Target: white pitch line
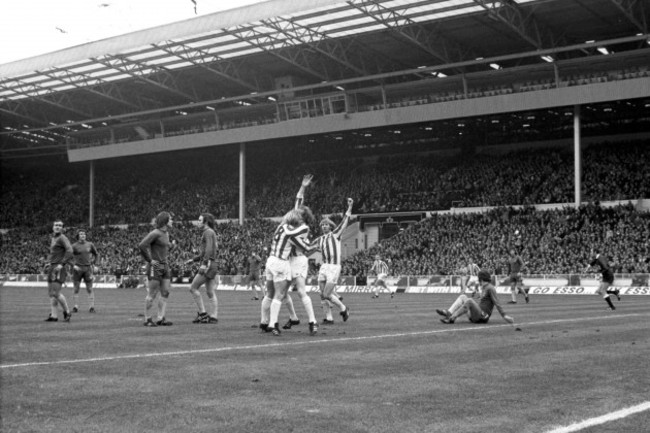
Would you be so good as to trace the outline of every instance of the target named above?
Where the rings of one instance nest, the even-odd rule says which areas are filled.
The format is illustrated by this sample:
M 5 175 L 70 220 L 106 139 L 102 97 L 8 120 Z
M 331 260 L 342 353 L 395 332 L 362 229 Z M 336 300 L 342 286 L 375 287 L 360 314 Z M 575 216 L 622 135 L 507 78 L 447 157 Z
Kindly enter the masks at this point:
M 66 364 L 73 364 L 119 360 L 174 356 L 233 351 L 240 350 L 259 349 L 314 344 L 321 344 L 341 342 L 415 336 L 437 334 L 453 332 L 464 332 L 496 329 L 506 327 L 519 327 L 560 323 L 567 323 L 600 320 L 608 320 L 650 315 L 647 313 L 633 313 L 622 315 L 613 315 L 601 317 L 592 317 L 552 320 L 517 324 L 512 325 L 508 324 L 492 325 L 488 326 L 482 325 L 463 327 L 452 326 L 442 329 L 436 330 L 357 337 L 346 337 L 331 339 L 314 339 L 290 342 L 281 342 L 265 344 L 199 349 L 163 352 L 158 352 L 124 355 L 67 360 L 10 364 L 0 365 L 0 369 L 57 365 Z
M 583 429 L 616 420 L 621 419 L 633 414 L 645 411 L 650 410 L 650 401 L 647 401 L 638 405 L 626 408 L 597 417 L 589 419 L 563 427 L 560 427 L 549 431 L 546 433 L 570 433 L 579 431 Z

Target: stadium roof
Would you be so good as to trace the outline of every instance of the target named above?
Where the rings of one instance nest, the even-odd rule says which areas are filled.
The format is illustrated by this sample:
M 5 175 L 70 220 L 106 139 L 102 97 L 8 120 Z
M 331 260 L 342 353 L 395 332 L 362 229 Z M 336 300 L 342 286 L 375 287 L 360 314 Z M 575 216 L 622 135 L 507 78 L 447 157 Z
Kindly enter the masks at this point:
M 636 62 L 648 63 L 650 9 L 643 1 L 623 0 L 402 0 L 273 0 L 111 38 L 19 61 L 0 65 L 0 111 L 3 157 L 28 151 L 44 152 L 65 148 L 65 134 L 108 120 L 124 118 L 224 100 L 245 100 L 246 104 L 266 103 L 277 89 L 277 78 L 290 77 L 294 86 L 334 89 L 342 83 L 357 87 L 418 79 L 422 76 L 448 76 L 495 69 L 516 74 L 519 67 L 569 59 L 602 57 L 617 53 L 631 53 Z

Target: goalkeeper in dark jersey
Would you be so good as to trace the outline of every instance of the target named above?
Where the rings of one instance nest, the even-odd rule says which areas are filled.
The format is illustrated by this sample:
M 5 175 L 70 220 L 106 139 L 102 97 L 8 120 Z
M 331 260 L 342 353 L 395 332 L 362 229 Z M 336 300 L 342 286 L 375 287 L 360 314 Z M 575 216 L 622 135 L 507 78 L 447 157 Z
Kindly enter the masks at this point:
M 495 308 L 507 323 L 514 324 L 514 319 L 506 314 L 499 301 L 495 288 L 491 283 L 491 274 L 485 270 L 481 270 L 478 274 L 478 278 L 481 289 L 481 295 L 478 302 L 462 293 L 447 310 L 437 309 L 436 312 L 443 317 L 442 322 L 446 324 L 454 324 L 457 318 L 464 314 L 468 316 L 470 322 L 479 324 L 488 322 Z

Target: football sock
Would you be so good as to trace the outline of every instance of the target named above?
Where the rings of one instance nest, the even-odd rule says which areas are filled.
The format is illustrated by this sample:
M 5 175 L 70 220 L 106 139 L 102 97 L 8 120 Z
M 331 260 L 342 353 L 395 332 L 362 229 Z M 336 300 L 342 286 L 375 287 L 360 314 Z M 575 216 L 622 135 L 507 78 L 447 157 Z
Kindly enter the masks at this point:
M 331 303 L 327 300 L 322 300 L 322 306 L 325 314 L 325 318 L 328 320 L 333 320 Z
M 68 305 L 66 299 L 64 295 L 60 293 L 58 296 L 58 301 L 62 307 L 65 312 L 69 313 L 69 310 Z
M 261 303 L 261 318 L 260 322 L 263 323 L 268 324 L 270 319 L 270 307 L 272 302 L 270 298 L 268 296 L 264 296 Z
M 291 296 L 288 294 L 283 302 L 287 307 L 289 311 L 291 321 L 292 320 L 298 320 L 298 319 L 294 306 Z
M 57 299 L 53 297 L 51 297 L 51 314 L 49 314 L 53 317 L 58 317 L 58 311 L 57 307 L 58 303 Z
M 609 295 L 605 295 L 604 298 L 608 304 L 611 309 L 614 310 L 615 308 L 611 300 Z
M 201 293 L 196 289 L 190 289 L 190 292 L 197 306 L 200 313 L 205 313 L 206 311 L 203 299 Z
M 79 299 L 79 295 L 77 294 L 73 294 L 73 302 L 74 306 L 78 308 Z
M 153 300 L 151 297 L 147 296 L 146 295 L 145 302 L 145 309 L 144 314 L 145 320 L 150 318 L 151 316 L 150 311 L 153 305 Z
M 158 307 L 159 311 L 158 314 L 158 319 L 161 320 L 165 317 L 167 304 L 167 298 L 160 296 L 158 303 Z
M 464 303 L 467 298 L 466 296 L 459 296 L 452 304 L 449 308 L 448 311 L 452 314 L 456 312 Z
M 348 308 L 335 296 L 330 296 L 329 300 L 341 310 L 342 312 L 346 310 Z
M 218 299 L 215 293 L 212 298 L 209 298 L 209 303 L 211 304 L 212 308 L 211 318 L 212 317 L 217 318 L 218 314 Z
M 88 294 L 89 306 L 89 307 L 94 308 L 95 298 L 94 291 L 92 291 Z
M 278 321 L 279 314 L 282 304 L 282 302 L 278 300 L 274 299 L 271 303 L 270 309 L 270 313 L 269 326 L 274 327 L 277 325 Z
M 301 296 L 301 300 L 306 311 L 308 315 L 309 322 L 312 323 L 316 322 L 316 320 L 312 302 L 310 297 L 306 294 L 305 294 Z

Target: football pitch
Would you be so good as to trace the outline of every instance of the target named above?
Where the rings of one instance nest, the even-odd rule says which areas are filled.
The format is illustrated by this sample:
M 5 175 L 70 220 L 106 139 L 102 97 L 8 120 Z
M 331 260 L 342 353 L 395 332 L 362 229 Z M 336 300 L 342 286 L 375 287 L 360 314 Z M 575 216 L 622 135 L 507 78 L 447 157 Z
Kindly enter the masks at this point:
M 173 327 L 143 328 L 144 290 L 96 290 L 96 314 L 89 314 L 84 289 L 80 292 L 80 312 L 73 314 L 71 322 L 44 323 L 50 309 L 46 288 L 0 288 L 0 412 L 1 432 L 279 432 L 455 432 L 548 432 L 559 433 L 648 432 L 650 426 L 650 296 L 624 296 L 613 313 L 599 296 L 535 296 L 530 304 L 503 305 L 516 320 L 516 327 L 506 324 L 496 311 L 488 325 L 475 325 L 462 318 L 453 325 L 441 324 L 434 309 L 448 307 L 456 295 L 400 294 L 371 299 L 369 294 L 342 294 L 352 313 L 346 323 L 335 313 L 335 325 L 321 325 L 318 334 L 310 337 L 303 305 L 294 293 L 294 303 L 302 323 L 276 337 L 258 330 L 260 302 L 251 300 L 250 292 L 219 291 L 219 324 L 191 324 L 197 310 L 187 289 L 172 289 L 167 315 Z M 311 294 L 318 320 L 323 318 L 318 296 Z M 289 316 L 283 307 L 280 323 L 285 323 Z M 70 288 L 63 290 L 70 304 L 72 300 Z M 499 296 L 504 304 L 510 297 Z

